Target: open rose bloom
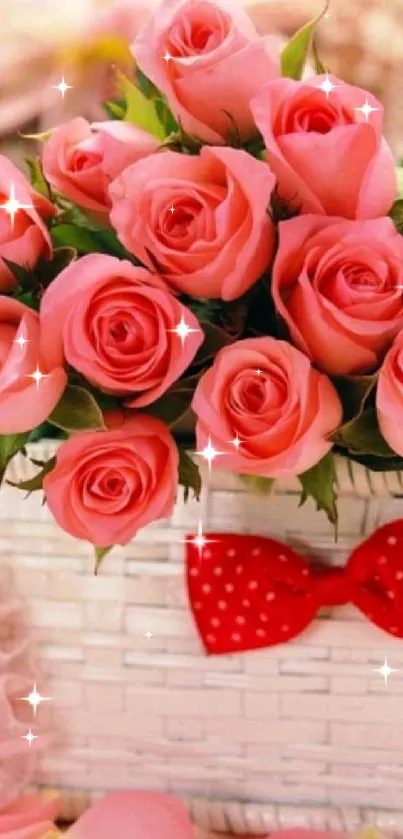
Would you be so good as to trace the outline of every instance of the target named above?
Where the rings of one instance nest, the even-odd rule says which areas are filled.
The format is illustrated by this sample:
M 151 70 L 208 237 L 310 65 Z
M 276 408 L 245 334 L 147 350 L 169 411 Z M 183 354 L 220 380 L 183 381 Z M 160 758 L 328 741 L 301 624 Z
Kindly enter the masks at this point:
M 179 492 L 200 494 L 199 456 L 224 468 L 268 487 L 277 477 L 298 477 L 304 490 L 335 520 L 334 456 L 353 457 L 373 469 L 402 468 L 403 376 L 403 211 L 398 195 L 395 161 L 385 139 L 383 106 L 368 89 L 353 86 L 329 73 L 315 75 L 303 32 L 284 45 L 275 34 L 260 36 L 244 8 L 231 0 L 162 0 L 133 38 L 128 69 L 115 72 L 120 95 L 105 102 L 105 118 L 89 123 L 84 114 L 58 123 L 42 138 L 40 159 L 30 165 L 30 180 L 0 156 L 0 436 L 7 438 L 5 461 L 49 432 L 59 440 L 54 459 L 39 466 L 32 488 L 41 491 L 59 527 L 96 547 L 98 560 L 115 545 L 125 545 L 142 527 L 171 515 Z

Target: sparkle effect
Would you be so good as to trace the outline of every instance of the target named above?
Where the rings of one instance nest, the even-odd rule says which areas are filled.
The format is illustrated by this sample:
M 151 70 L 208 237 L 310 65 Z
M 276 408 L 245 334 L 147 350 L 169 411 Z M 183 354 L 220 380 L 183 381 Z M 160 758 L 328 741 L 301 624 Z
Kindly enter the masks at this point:
M 25 338 L 24 337 L 21 333 L 18 337 L 19 338 L 14 339 L 14 343 L 18 344 L 22 350 L 25 345 L 25 344 L 29 343 L 29 340 Z
M 29 377 L 33 379 L 36 383 L 38 390 L 41 381 L 43 378 L 47 378 L 47 374 L 43 374 L 40 370 L 38 365 L 36 369 L 32 374 L 28 374 Z
M 185 543 L 189 543 L 194 545 L 198 549 L 200 559 L 202 556 L 203 550 L 206 545 L 211 544 L 216 540 L 207 539 L 204 535 L 203 532 L 202 522 L 199 520 L 197 535 L 191 539 L 184 540 Z
M 199 332 L 200 330 L 193 328 L 189 327 L 186 323 L 183 314 L 181 319 L 175 328 L 168 330 L 169 332 L 173 332 L 177 334 L 181 338 L 182 346 L 183 346 L 185 341 L 189 334 Z
M 14 228 L 15 217 L 19 210 L 33 209 L 33 205 L 27 204 L 21 204 L 18 200 L 15 195 L 15 188 L 13 183 L 10 188 L 10 192 L 8 200 L 4 204 L 0 205 L 0 209 L 3 209 L 10 216 L 12 228 Z
M 153 633 L 148 630 L 145 634 L 144 632 L 144 637 L 148 639 L 148 640 L 154 636 L 154 633 Z
M 329 94 L 335 89 L 341 86 L 339 85 L 335 85 L 330 81 L 328 73 L 326 73 L 326 77 L 325 81 L 318 85 L 316 87 L 321 90 L 325 93 L 327 99 L 329 98 Z
M 237 434 L 236 437 L 232 440 L 230 442 L 235 448 L 238 453 L 239 449 L 239 448 L 242 442 L 239 438 Z
M 371 113 L 380 110 L 379 108 L 374 108 L 370 105 L 368 101 L 368 97 L 367 96 L 364 105 L 360 107 L 355 108 L 355 110 L 360 112 L 364 114 L 366 121 L 368 121 L 368 119 Z
M 72 86 L 67 84 L 65 81 L 64 77 L 62 77 L 61 81 L 58 85 L 54 85 L 53 88 L 57 90 L 61 93 L 63 99 L 67 90 L 72 89 Z
M 173 214 L 175 212 L 175 208 L 172 204 L 171 207 L 170 206 L 169 211 Z
M 22 736 L 22 739 L 26 739 L 29 744 L 29 745 L 31 748 L 33 741 L 39 738 L 35 735 L 34 736 L 31 729 L 29 729 L 29 731 L 27 734 Z
M 36 683 L 35 683 L 31 692 L 28 696 L 24 697 L 20 697 L 21 701 L 25 701 L 29 703 L 32 707 L 34 716 L 35 718 L 37 709 L 41 702 L 50 701 L 51 697 L 42 696 L 38 693 Z
M 255 371 L 258 376 L 262 375 L 263 373 L 263 371 L 262 370 L 258 368 L 259 369 L 255 369 L 257 370 Z
M 209 471 L 211 471 L 212 461 L 218 456 L 224 454 L 224 453 L 216 450 L 212 444 L 211 438 L 209 438 L 207 446 L 201 451 L 196 452 L 197 455 L 203 457 L 208 463 Z
M 397 669 L 391 668 L 388 665 L 386 657 L 385 658 L 382 667 L 373 670 L 373 672 L 381 673 L 380 674 L 384 678 L 385 686 L 387 683 L 387 681 L 390 674 L 394 672 L 398 672 Z
M 167 63 L 171 60 L 172 60 L 172 57 L 168 51 L 167 51 L 163 57 L 164 59 Z

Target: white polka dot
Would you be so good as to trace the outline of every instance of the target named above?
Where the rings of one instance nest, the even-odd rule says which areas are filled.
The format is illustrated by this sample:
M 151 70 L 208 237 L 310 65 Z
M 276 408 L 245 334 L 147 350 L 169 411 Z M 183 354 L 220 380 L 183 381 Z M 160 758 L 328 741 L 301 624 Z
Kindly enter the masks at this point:
M 228 593 L 232 593 L 234 591 L 234 587 L 232 583 L 231 585 L 230 583 L 225 585 L 225 589 Z
M 210 643 L 214 643 L 216 642 L 216 638 L 215 636 L 211 634 L 207 634 L 206 636 L 206 640 Z
M 285 633 L 289 631 L 289 626 L 285 624 L 281 626 L 281 631 Z
M 229 549 L 226 551 L 226 555 L 229 557 L 234 557 L 236 554 L 236 550 L 234 549 Z
M 202 591 L 207 594 L 211 592 L 211 586 L 208 584 L 204 584 L 202 587 Z
M 191 568 L 190 572 L 190 576 L 195 577 L 199 575 L 199 569 L 195 568 Z
M 231 637 L 234 642 L 238 642 L 241 641 L 241 635 L 240 637 L 239 633 L 233 633 Z
M 211 558 L 212 554 L 211 550 L 208 549 L 203 551 L 203 556 L 208 559 Z
M 387 543 L 392 546 L 396 544 L 398 540 L 397 539 L 395 536 L 389 536 L 387 540 Z
M 218 603 L 218 608 L 221 610 L 225 610 L 227 607 L 227 603 L 225 601 L 221 600 Z
M 195 610 L 201 610 L 202 608 L 202 603 L 198 601 L 195 601 L 193 605 Z
M 288 557 L 284 554 L 279 554 L 279 557 L 277 557 L 281 560 L 279 561 L 286 562 L 288 561 Z
M 266 637 L 267 634 L 265 630 L 261 628 L 260 628 L 256 630 L 256 635 L 259 637 Z
M 242 601 L 242 605 L 247 608 L 250 607 L 251 604 L 249 600 L 245 599 L 243 600 Z
M 402 580 L 403 578 L 403 571 L 397 571 L 395 575 L 396 580 Z
M 243 571 L 243 566 L 241 565 L 237 565 L 235 570 L 236 572 L 236 574 L 241 574 Z
M 235 620 L 238 625 L 244 625 L 246 622 L 246 620 L 244 616 L 236 616 Z
M 249 583 L 248 587 L 250 590 L 254 590 L 258 588 L 258 584 L 257 581 L 253 580 Z
M 274 600 L 276 595 L 275 594 L 273 591 L 271 591 L 267 593 L 265 598 L 266 600 L 266 601 L 270 602 Z
M 260 555 L 261 551 L 261 549 L 257 547 L 253 549 L 252 550 L 252 556 L 256 556 Z
M 211 625 L 214 627 L 218 627 L 221 625 L 221 621 L 217 618 L 215 617 L 211 619 Z
M 223 569 L 219 566 L 218 566 L 214 568 L 213 572 L 215 576 L 221 576 L 223 573 Z
M 259 617 L 260 617 L 260 620 L 264 623 L 268 621 L 268 618 L 266 614 L 262 613 L 261 613 Z
M 387 563 L 387 561 L 386 557 L 382 556 L 380 556 L 377 561 L 379 565 L 383 565 Z
M 395 599 L 395 593 L 392 591 L 388 591 L 387 594 L 388 598 L 392 600 Z

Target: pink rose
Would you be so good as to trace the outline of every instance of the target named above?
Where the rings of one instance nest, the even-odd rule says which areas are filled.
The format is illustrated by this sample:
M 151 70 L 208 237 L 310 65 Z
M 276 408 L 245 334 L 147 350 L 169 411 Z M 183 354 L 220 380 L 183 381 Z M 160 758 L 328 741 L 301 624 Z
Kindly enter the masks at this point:
M 67 383 L 66 373 L 60 364 L 51 364 L 45 352 L 40 349 L 40 327 L 38 314 L 17 300 L 0 295 L 0 434 L 15 434 L 30 430 L 46 420 L 57 404 Z M 44 377 L 37 381 L 34 375 L 39 371 Z
M 42 345 L 47 357 L 52 359 L 53 364 L 62 364 L 64 359 L 90 381 L 101 389 L 121 396 L 134 394 L 130 405 L 145 406 L 153 402 L 179 378 L 190 364 L 204 339 L 204 335 L 195 316 L 172 295 L 162 280 L 145 269 L 108 255 L 93 254 L 84 257 L 64 269 L 44 293 L 41 305 Z M 174 331 L 182 321 L 191 331 L 182 342 L 179 334 Z
M 387 214 L 397 194 L 397 186 L 393 155 L 382 136 L 383 106 L 372 95 L 363 90 L 330 76 L 330 82 L 337 86 L 327 95 L 318 87 L 326 81 L 326 76 L 316 76 L 312 79 L 299 82 L 284 77 L 269 83 L 258 92 L 251 104 L 256 123 L 265 141 L 268 161 L 277 178 L 280 197 L 305 213 L 318 213 L 353 218 L 367 219 Z M 366 104 L 376 109 L 366 116 L 359 109 Z
M 384 354 L 403 325 L 403 238 L 399 236 L 390 218 L 362 221 L 352 221 L 324 216 L 304 215 L 279 224 L 279 246 L 273 270 L 272 291 L 276 308 L 287 325 L 293 342 L 321 368 L 329 374 L 338 375 L 365 373 L 378 367 Z
M 128 123 L 116 120 L 90 124 L 84 119 L 77 117 L 53 131 L 50 138 L 44 145 L 42 158 L 44 173 L 49 182 L 54 188 L 79 206 L 97 212 L 108 212 L 110 204 L 108 189 L 110 182 L 127 166 L 156 151 L 159 145 L 155 137 Z
M 28 795 L 11 802 L 4 807 L 0 809 L 0 839 L 45 839 L 46 835 L 53 829 L 55 820 L 58 814 L 59 806 L 59 800 L 58 796 L 46 799 L 45 796 L 35 795 Z
M 268 214 L 268 207 L 275 180 L 268 167 L 240 149 L 203 147 L 199 156 L 188 156 L 168 151 L 157 154 L 127 168 L 110 186 L 112 200 L 111 221 L 123 245 L 153 271 L 157 265 L 160 273 L 172 287 L 193 296 L 208 298 L 214 297 L 229 301 L 241 296 L 254 284 L 269 265 L 274 252 L 274 229 Z
M 170 108 L 187 133 L 211 144 L 221 144 L 236 128 L 243 139 L 256 133 L 250 108 L 250 100 L 265 82 L 280 75 L 278 37 L 260 37 L 246 12 L 230 0 L 164 0 L 151 20 L 138 35 L 132 49 L 136 61 L 146 76 L 166 95 Z
M 60 526 L 75 537 L 87 540 L 100 547 L 128 543 L 139 529 L 156 520 L 167 517 L 172 513 L 178 484 L 178 453 L 176 445 L 166 425 L 159 419 L 139 413 L 121 419 L 120 425 L 113 416 L 113 426 L 110 430 L 78 433 L 58 448 L 56 467 L 44 478 L 44 488 L 49 508 Z
M 55 214 L 55 210 L 51 202 L 35 191 L 21 172 L 5 157 L 0 154 L 0 291 L 8 291 L 16 286 L 15 278 L 3 259 L 28 269 L 33 268 L 42 255 L 47 258 L 51 258 L 52 250 L 50 235 L 43 220 Z M 14 199 L 24 206 L 12 213 Z M 9 210 L 4 206 L 9 204 Z
M 197 416 L 197 450 L 202 451 L 210 440 L 215 449 L 222 453 L 217 460 L 219 466 L 236 472 L 271 477 L 300 474 L 318 462 L 332 448 L 328 437 L 340 423 L 342 415 L 341 403 L 335 389 L 327 377 L 314 369 L 305 355 L 287 343 L 270 337 L 244 339 L 220 350 L 213 365 L 202 377 L 195 392 L 192 407 Z
M 84 814 L 68 831 L 66 839 L 111 839 L 119 826 L 119 837 L 126 839 L 194 839 L 193 829 L 184 804 L 181 800 L 172 796 L 143 791 L 128 790 L 109 794 L 95 803 Z
M 403 436 L 402 432 L 403 422 L 403 331 L 401 331 L 385 357 L 379 375 L 376 393 L 376 407 L 379 426 L 384 438 L 392 450 L 403 457 Z

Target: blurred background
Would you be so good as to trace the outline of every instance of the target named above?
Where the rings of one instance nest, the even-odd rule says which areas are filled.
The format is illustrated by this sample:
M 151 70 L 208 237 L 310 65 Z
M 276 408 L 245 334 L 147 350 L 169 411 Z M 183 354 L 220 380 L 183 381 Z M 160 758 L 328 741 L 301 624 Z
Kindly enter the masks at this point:
M 45 130 L 78 113 L 92 119 L 103 118 L 99 102 L 113 91 L 113 65 L 130 68 L 128 45 L 158 4 L 158 0 L 0 0 L 0 150 L 18 160 L 24 152 L 23 141 L 17 138 L 18 132 L 31 133 Z M 318 41 L 322 62 L 337 76 L 371 90 L 386 106 L 386 136 L 398 158 L 403 157 L 403 0 L 331 0 L 329 14 L 320 24 Z M 323 8 L 323 0 L 243 0 L 258 29 L 262 33 L 277 32 L 287 37 Z M 62 80 L 71 87 L 63 97 L 57 86 Z

